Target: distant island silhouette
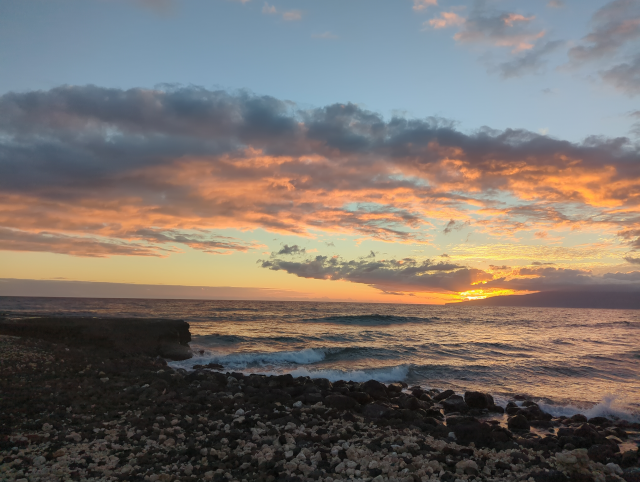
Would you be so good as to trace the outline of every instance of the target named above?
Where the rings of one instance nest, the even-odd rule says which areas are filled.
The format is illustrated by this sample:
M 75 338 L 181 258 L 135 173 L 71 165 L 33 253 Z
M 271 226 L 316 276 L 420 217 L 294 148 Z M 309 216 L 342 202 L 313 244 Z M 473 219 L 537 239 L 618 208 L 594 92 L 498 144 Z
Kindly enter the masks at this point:
M 458 306 L 462 305 L 479 306 L 539 307 L 578 308 L 623 309 L 640 309 L 640 291 L 610 291 L 602 290 L 600 291 L 551 291 L 522 295 L 497 296 L 478 300 L 473 300 L 456 303 L 446 303 L 447 306 Z

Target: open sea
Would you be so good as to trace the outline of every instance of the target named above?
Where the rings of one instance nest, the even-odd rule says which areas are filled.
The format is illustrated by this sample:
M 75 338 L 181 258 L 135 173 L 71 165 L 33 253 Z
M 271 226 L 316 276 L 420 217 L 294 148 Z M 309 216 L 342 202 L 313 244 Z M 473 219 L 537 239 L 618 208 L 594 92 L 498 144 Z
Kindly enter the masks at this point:
M 0 297 L 0 311 L 17 317 L 33 314 L 114 317 L 154 317 L 183 319 L 191 324 L 193 359 L 170 364 L 188 369 L 195 364 L 220 363 L 230 371 L 269 373 L 290 373 L 294 375 L 360 381 L 375 379 L 385 382 L 398 381 L 440 389 L 451 388 L 458 392 L 477 390 L 492 393 L 499 404 L 515 394 L 532 396 L 543 409 L 555 415 L 570 415 L 580 412 L 592 416 L 602 415 L 640 421 L 640 310 L 615 310 L 414 305 L 302 302 L 44 298 Z

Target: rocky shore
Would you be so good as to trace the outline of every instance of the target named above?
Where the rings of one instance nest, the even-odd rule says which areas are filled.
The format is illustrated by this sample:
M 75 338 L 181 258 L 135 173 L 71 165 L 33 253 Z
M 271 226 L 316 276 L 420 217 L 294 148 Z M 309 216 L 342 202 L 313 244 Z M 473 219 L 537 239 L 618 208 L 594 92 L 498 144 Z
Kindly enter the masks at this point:
M 640 463 L 637 445 L 632 442 L 640 430 L 640 424 L 581 416 L 555 418 L 541 410 L 535 402 L 518 395 L 504 408 L 496 406 L 490 394 L 469 391 L 463 395 L 394 383 L 386 385 L 372 380 L 364 383 L 318 379 L 226 373 L 221 366 L 201 366 L 190 372 L 169 368 L 163 358 L 109 348 L 0 335 L 0 480 L 15 481 L 234 481 L 430 481 L 626 482 L 640 482 Z

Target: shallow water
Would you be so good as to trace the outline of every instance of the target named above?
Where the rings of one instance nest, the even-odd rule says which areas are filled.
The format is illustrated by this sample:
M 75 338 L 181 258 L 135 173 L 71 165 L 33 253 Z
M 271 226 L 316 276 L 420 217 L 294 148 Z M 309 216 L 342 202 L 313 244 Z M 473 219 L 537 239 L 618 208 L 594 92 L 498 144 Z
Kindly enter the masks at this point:
M 480 307 L 298 302 L 157 300 L 124 300 L 17 298 L 0 298 L 0 310 L 15 314 L 44 312 L 62 315 L 118 316 L 180 318 L 190 322 L 196 358 L 173 364 L 187 368 L 195 364 L 220 363 L 231 371 L 278 373 L 363 381 L 373 378 L 387 382 L 400 380 L 430 387 L 489 391 L 501 400 L 519 393 L 537 398 L 544 409 L 556 415 L 570 415 L 579 411 L 591 415 L 610 415 L 640 421 L 640 311 L 542 308 Z

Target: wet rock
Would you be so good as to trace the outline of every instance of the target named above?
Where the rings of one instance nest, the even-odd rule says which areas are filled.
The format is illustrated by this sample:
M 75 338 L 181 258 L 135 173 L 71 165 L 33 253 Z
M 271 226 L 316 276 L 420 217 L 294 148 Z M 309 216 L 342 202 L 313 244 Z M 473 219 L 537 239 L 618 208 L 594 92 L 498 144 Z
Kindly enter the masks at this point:
M 433 397 L 433 400 L 437 402 L 444 400 L 455 394 L 456 393 L 452 390 L 446 390 L 441 393 Z
M 463 445 L 468 445 L 473 442 L 478 447 L 485 447 L 490 445 L 494 440 L 492 437 L 492 428 L 490 424 L 480 422 L 472 417 L 460 417 L 461 420 L 452 427 L 452 430 L 456 436 L 456 441 Z M 447 420 L 447 424 L 449 425 L 449 420 Z
M 485 409 L 489 407 L 494 405 L 494 401 L 492 396 L 485 393 L 474 391 L 469 391 L 464 393 L 464 401 L 470 408 Z
M 443 407 L 446 413 L 450 413 L 455 412 L 463 413 L 468 412 L 469 408 L 462 397 L 458 395 L 453 395 L 440 402 Z
M 509 429 L 515 431 L 530 431 L 530 426 L 529 421 L 522 415 L 516 415 L 509 418 L 507 424 Z
M 363 384 L 362 389 L 366 393 L 370 395 L 374 400 L 379 400 L 388 398 L 387 390 L 385 385 L 377 381 L 373 380 L 369 380 Z
M 91 347 L 110 350 L 126 354 L 143 354 L 154 357 L 158 355 L 174 360 L 183 360 L 193 357 L 188 345 L 191 340 L 188 323 L 181 320 L 109 318 L 49 318 L 43 317 L 17 320 L 0 320 L 0 334 L 26 337 L 58 342 L 63 341 L 66 345 L 76 347 Z
M 398 383 L 392 383 L 388 385 L 387 386 L 387 392 L 394 393 L 401 393 L 403 388 L 402 384 Z

